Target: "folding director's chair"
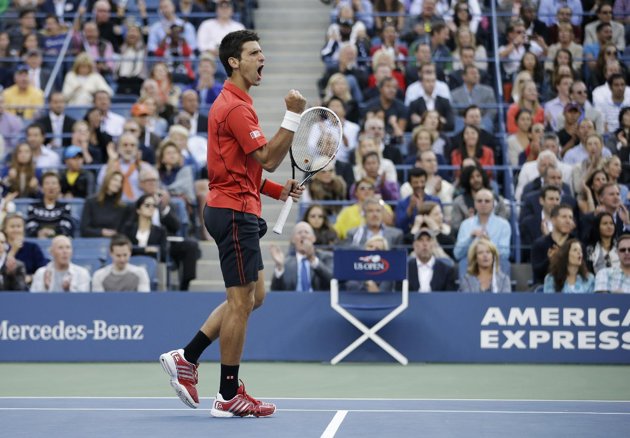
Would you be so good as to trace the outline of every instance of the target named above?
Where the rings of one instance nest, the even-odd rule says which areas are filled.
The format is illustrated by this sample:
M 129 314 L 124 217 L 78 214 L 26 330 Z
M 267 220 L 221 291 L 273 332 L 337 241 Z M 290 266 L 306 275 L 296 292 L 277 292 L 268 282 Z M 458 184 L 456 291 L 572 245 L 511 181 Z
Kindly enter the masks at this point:
M 334 254 L 334 270 L 331 282 L 331 307 L 362 332 L 361 336 L 333 358 L 331 364 L 337 364 L 367 340 L 370 339 L 403 365 L 408 364 L 408 359 L 376 333 L 408 307 L 407 255 L 404 250 L 380 251 L 350 250 L 336 250 Z M 400 303 L 392 304 L 369 303 L 377 299 L 376 295 L 384 296 L 384 293 L 376 294 L 362 293 L 362 304 L 342 304 L 339 300 L 339 280 L 345 281 L 350 280 L 364 281 L 368 280 L 381 281 L 402 281 L 402 295 Z M 369 328 L 348 310 L 387 310 L 393 309 L 377 323 Z

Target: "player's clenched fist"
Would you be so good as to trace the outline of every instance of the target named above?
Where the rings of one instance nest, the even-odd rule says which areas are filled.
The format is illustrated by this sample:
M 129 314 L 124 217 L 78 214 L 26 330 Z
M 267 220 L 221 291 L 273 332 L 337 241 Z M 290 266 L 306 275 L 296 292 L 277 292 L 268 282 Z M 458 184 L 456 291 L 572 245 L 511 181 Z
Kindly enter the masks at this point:
M 285 98 L 285 102 L 287 110 L 295 113 L 300 114 L 304 111 L 306 104 L 306 100 L 301 94 L 298 90 L 291 89 Z

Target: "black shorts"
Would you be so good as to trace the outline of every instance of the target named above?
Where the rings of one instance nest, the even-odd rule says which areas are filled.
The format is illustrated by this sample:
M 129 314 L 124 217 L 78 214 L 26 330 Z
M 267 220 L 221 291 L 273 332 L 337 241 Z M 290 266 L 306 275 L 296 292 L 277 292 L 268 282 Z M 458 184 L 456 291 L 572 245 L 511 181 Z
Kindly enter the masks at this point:
M 204 221 L 206 228 L 215 241 L 218 247 L 222 272 L 226 288 L 236 286 L 244 285 L 258 280 L 258 272 L 264 268 L 262 258 L 259 241 L 267 231 L 267 224 L 263 219 L 249 213 L 245 213 L 229 209 L 204 206 Z

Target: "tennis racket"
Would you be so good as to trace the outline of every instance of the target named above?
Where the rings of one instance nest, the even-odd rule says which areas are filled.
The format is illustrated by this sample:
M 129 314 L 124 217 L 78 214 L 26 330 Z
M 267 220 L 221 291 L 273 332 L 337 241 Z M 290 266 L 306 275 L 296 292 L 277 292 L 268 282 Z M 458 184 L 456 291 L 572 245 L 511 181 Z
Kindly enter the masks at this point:
M 338 116 L 330 109 L 323 107 L 312 107 L 302 113 L 299 125 L 294 135 L 293 141 L 289 151 L 292 165 L 293 180 L 295 179 L 296 169 L 304 173 L 304 178 L 299 185 L 303 185 L 307 182 L 318 172 L 325 168 L 334 158 L 342 141 L 342 125 Z M 273 230 L 277 234 L 281 234 L 293 204 L 293 200 L 290 195 L 285 202 Z

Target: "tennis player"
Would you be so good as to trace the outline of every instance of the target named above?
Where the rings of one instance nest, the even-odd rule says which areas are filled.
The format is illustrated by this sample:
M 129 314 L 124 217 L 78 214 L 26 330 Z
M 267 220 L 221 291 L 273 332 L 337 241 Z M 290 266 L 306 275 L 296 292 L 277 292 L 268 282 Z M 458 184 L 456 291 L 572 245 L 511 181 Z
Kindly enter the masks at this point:
M 171 384 L 182 401 L 194 409 L 200 404 L 196 387 L 198 360 L 203 351 L 220 335 L 221 374 L 219 391 L 210 413 L 214 417 L 253 416 L 259 417 L 272 415 L 276 409 L 275 405 L 257 400 L 246 393 L 244 385 L 239 383 L 238 375 L 248 320 L 251 312 L 262 304 L 265 295 L 262 259 L 259 240 L 267 232 L 267 225 L 261 217 L 261 193 L 283 201 L 289 196 L 298 201 L 303 189 L 295 180 L 289 179 L 284 186 L 262 178 L 262 169 L 272 173 L 282 162 L 288 151 L 306 104 L 305 98 L 297 91 L 291 90 L 285 98 L 286 112 L 280 129 L 268 142 L 261 131 L 248 89 L 261 83 L 265 59 L 256 33 L 248 30 L 240 30 L 227 35 L 220 44 L 219 57 L 229 76 L 221 93 L 212 106 L 209 116 L 207 157 L 209 180 L 209 189 L 204 214 L 205 226 L 216 242 L 219 250 L 221 268 L 227 292 L 227 300 L 214 310 L 191 341 L 185 348 L 171 351 L 160 356 L 161 363 L 171 378 Z

